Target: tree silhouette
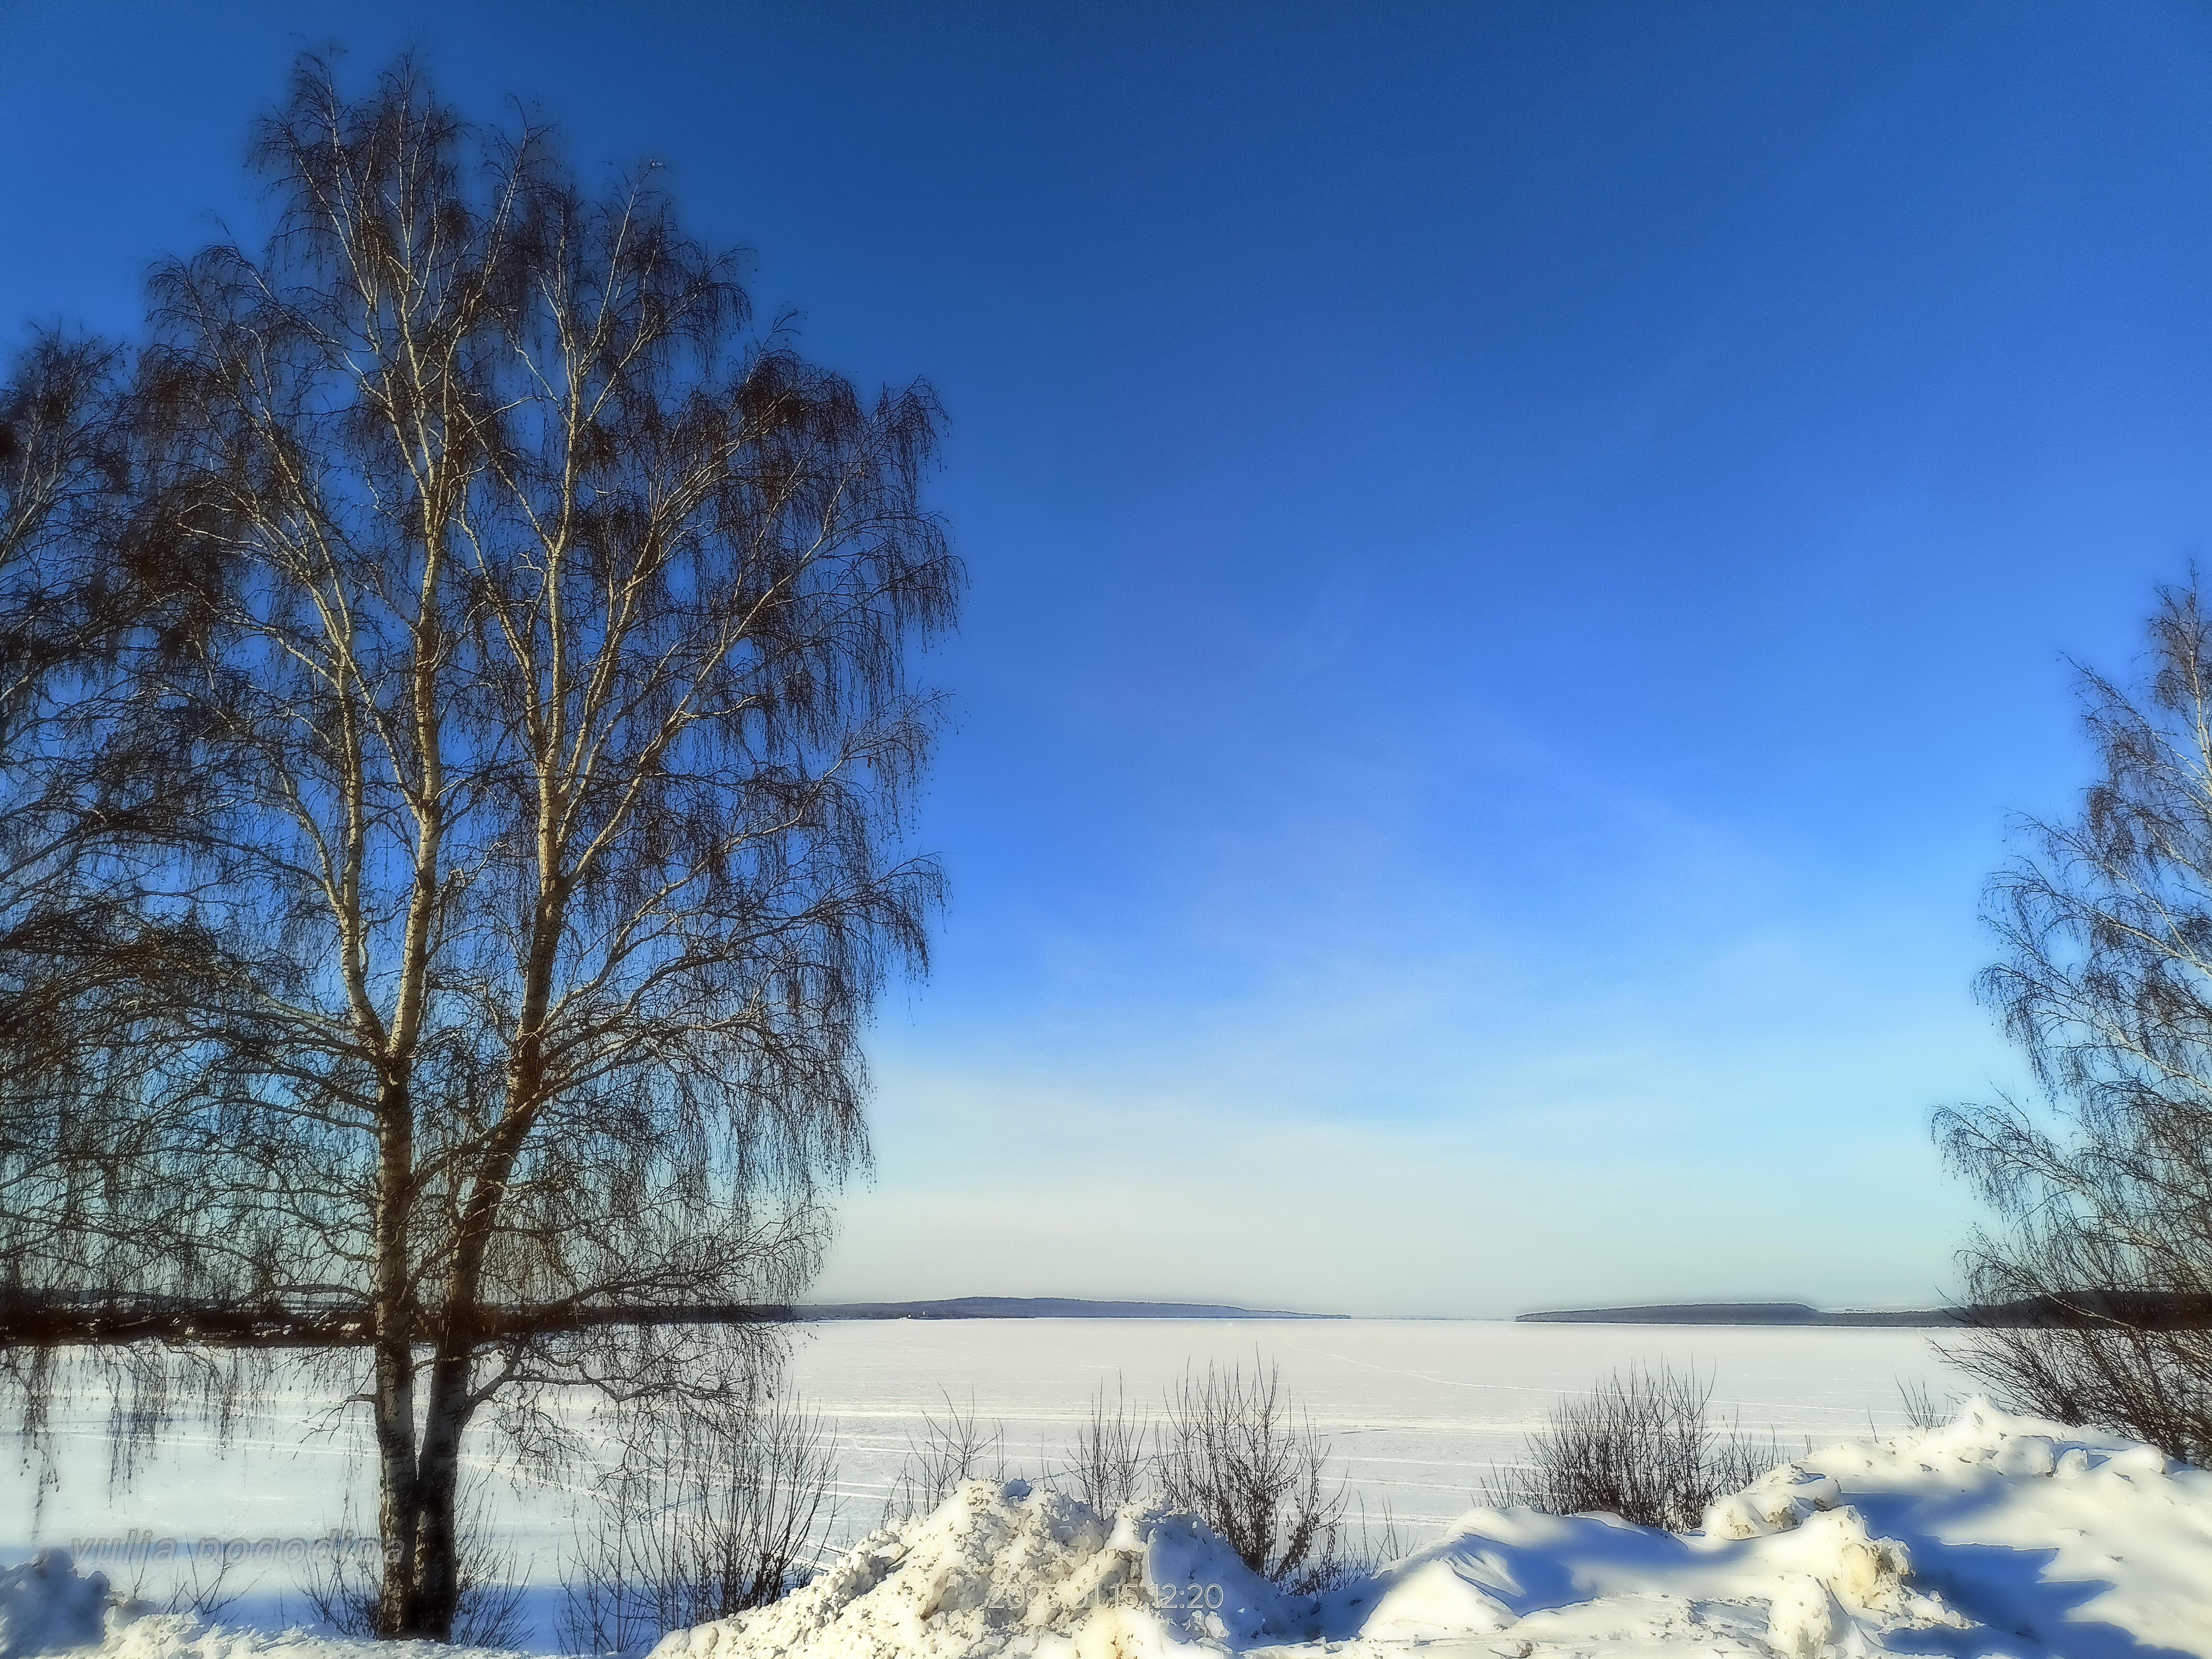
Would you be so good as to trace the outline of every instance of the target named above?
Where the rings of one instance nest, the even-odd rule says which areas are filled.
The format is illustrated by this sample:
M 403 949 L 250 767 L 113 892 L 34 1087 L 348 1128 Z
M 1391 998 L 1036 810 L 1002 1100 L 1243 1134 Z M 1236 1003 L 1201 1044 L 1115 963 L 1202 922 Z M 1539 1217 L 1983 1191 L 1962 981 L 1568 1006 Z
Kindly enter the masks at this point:
M 2065 1420 L 2105 1424 L 2201 1462 L 2212 1456 L 2212 623 L 2196 584 L 2160 592 L 2150 627 L 2148 669 L 2135 689 L 2089 672 L 2081 676 L 2085 720 L 2100 771 L 2071 817 L 2027 825 L 2024 855 L 1991 882 L 1991 920 L 2003 948 L 1980 988 L 2030 1061 L 2039 1093 L 1938 1114 L 1946 1153 L 1996 1206 L 1998 1224 L 1977 1237 L 1966 1256 L 1972 1296 L 1999 1316 L 1959 1346 L 1955 1357 L 2006 1399 Z
M 160 616 L 115 648 L 126 749 L 167 756 L 192 780 L 131 902 L 205 939 L 204 978 L 156 1085 L 112 1091 L 84 1147 L 40 1164 L 50 1203 L 25 1225 L 59 1245 L 15 1297 L 15 1338 L 52 1347 L 150 1336 L 175 1352 L 296 1349 L 349 1376 L 371 1419 L 386 1553 L 379 1633 L 444 1638 L 455 1616 L 458 1458 L 472 1424 L 491 1423 L 519 1455 L 556 1455 L 564 1427 L 548 1392 L 580 1383 L 625 1403 L 728 1401 L 752 1388 L 773 1344 L 763 1317 L 808 1281 L 826 1234 L 825 1195 L 866 1153 L 860 1030 L 888 971 L 922 963 L 939 871 L 896 850 L 936 719 L 908 659 L 954 616 L 960 571 L 920 495 L 942 419 L 926 386 L 866 398 L 752 321 L 734 258 L 687 237 L 650 172 L 597 194 L 577 183 L 544 129 L 472 130 L 403 61 L 356 100 L 312 58 L 253 146 L 277 216 L 259 254 L 225 242 L 157 271 L 150 336 L 121 395 L 131 475 L 107 562 L 156 572 Z M 154 1193 L 152 1224 L 91 1194 Z

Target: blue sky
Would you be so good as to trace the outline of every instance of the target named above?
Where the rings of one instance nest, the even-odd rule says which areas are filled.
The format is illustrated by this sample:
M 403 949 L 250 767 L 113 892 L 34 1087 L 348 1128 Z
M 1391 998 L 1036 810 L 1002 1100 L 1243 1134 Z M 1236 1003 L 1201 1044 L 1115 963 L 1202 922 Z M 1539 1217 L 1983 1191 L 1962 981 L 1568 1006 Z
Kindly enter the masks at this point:
M 2063 807 L 2084 777 L 2063 657 L 2126 665 L 2153 582 L 2180 574 L 2212 524 L 2212 14 L 2179 5 L 777 6 L 0 4 L 0 331 L 61 314 L 130 330 L 147 261 L 252 216 L 239 165 L 244 126 L 301 46 L 341 40 L 361 76 L 410 45 L 471 112 L 534 96 L 587 166 L 662 159 L 696 229 L 758 250 L 757 300 L 800 309 L 810 349 L 866 381 L 931 377 L 955 422 L 937 495 L 973 574 L 965 627 L 932 665 L 959 700 L 921 829 L 955 879 L 934 975 L 887 1001 L 877 1036 L 878 1173 L 851 1194 L 823 1297 L 1126 1293 L 1379 1312 L 1493 1313 L 1589 1300 L 1711 1295 L 1911 1303 L 1941 1294 L 1972 1206 L 1936 1167 L 1926 1113 L 2012 1072 L 1969 989 L 1986 949 L 1974 912 L 2011 812 Z

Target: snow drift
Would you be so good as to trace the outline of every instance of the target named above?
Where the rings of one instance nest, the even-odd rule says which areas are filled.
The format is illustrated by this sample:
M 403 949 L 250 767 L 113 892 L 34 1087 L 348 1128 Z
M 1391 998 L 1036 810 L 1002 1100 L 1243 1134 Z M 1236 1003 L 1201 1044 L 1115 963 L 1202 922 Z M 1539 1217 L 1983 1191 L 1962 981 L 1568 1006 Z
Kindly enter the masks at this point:
M 1294 1621 L 1294 1609 L 1200 1521 L 1155 1507 L 1131 1504 L 1110 1523 L 1079 1501 L 1025 1484 L 968 1481 L 931 1516 L 867 1538 L 830 1570 L 770 1607 L 667 1636 L 651 1659 L 811 1659 L 835 1654 L 854 1659 L 969 1659 L 969 1656 L 1133 1656 L 1203 1648 L 1234 1651 L 1279 1637 Z
M 1885 1441 L 1843 1443 L 1784 1466 L 1710 1508 L 1701 1530 L 1678 1536 L 1601 1516 L 1558 1517 L 1525 1510 L 1472 1509 L 1435 1542 L 1317 1602 L 1291 1603 L 1249 1572 L 1221 1541 L 1193 1518 L 1136 1504 L 1109 1521 L 1067 1498 L 1023 1486 L 969 1483 L 933 1515 L 870 1538 L 817 1580 L 769 1607 L 665 1638 L 652 1659 L 1190 1659 L 1204 1652 L 1372 1659 L 1413 1651 L 1524 1659 L 1735 1653 L 1802 1659 L 1893 1652 L 2067 1659 L 2212 1659 L 2212 1477 L 2134 1442 L 2002 1413 L 1978 1401 L 1950 1426 Z
M 78 1571 L 68 1550 L 49 1548 L 22 1565 L 0 1568 L 0 1659 L 26 1659 L 32 1655 L 71 1653 L 106 1659 L 524 1659 L 518 1656 L 427 1643 L 382 1643 L 324 1638 L 295 1629 L 280 1634 L 211 1625 L 190 1614 L 161 1613 L 112 1589 L 105 1573 Z
M 1999 1413 L 1978 1401 L 1954 1424 L 1925 1433 L 1831 1446 L 1711 1504 L 1698 1531 L 1673 1535 L 1604 1516 L 1554 1516 L 1525 1510 L 1472 1509 L 1432 1543 L 1319 1601 L 1283 1597 L 1194 1517 L 1139 1504 L 1106 1518 L 1066 1496 L 1016 1483 L 969 1482 L 934 1513 L 869 1537 L 807 1585 L 768 1607 L 667 1636 L 651 1659 L 1190 1659 L 1216 1654 L 1271 1658 L 1689 1659 L 1690 1655 L 1838 1659 L 1893 1653 L 1987 1659 L 2212 1659 L 2212 1477 L 2136 1443 Z M 220 1630 L 184 1618 L 138 1616 L 58 1553 L 0 1573 L 0 1659 L 98 1643 L 104 1659 L 390 1659 L 392 1647 Z
M 114 1600 L 104 1574 L 79 1574 L 68 1551 L 54 1549 L 41 1552 L 25 1565 L 0 1568 L 0 1659 L 20 1659 L 23 1656 L 99 1643 L 105 1632 L 107 1610 Z

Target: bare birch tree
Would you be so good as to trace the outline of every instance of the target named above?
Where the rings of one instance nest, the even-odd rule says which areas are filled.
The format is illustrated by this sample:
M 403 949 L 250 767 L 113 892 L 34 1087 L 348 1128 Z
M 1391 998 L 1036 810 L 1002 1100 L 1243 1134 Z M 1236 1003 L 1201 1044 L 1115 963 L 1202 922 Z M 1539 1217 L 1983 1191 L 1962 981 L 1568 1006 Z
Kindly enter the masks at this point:
M 760 1310 L 789 1300 L 815 1269 L 835 1181 L 866 1157 L 860 1030 L 888 971 L 921 964 L 938 871 L 897 851 L 935 718 L 908 665 L 914 647 L 951 623 L 960 578 L 940 526 L 919 501 L 941 418 L 925 386 L 866 398 L 751 321 L 736 260 L 688 237 L 649 172 L 600 193 L 579 185 L 544 129 L 471 130 L 403 63 L 356 100 L 313 58 L 254 143 L 277 227 L 258 255 L 227 243 L 162 268 L 132 396 L 135 518 L 121 541 L 189 593 L 189 649 L 143 647 L 131 659 L 132 732 L 185 761 L 201 793 L 168 830 L 167 879 L 235 970 L 204 1036 L 227 1065 L 193 1088 L 118 1104 L 152 1170 L 194 1191 L 191 1212 L 170 1218 L 199 1333 L 357 1355 L 380 1475 L 380 1634 L 445 1637 L 454 1617 L 457 1483 L 464 1436 L 486 1420 L 525 1455 L 560 1449 L 546 1390 L 580 1382 L 621 1401 L 741 1397 L 773 1355 Z M 185 1341 L 155 1307 L 130 1330 Z
M 1972 1295 L 1981 1304 L 2012 1304 L 1958 1346 L 1957 1358 L 2008 1401 L 2067 1420 L 2106 1425 L 2201 1462 L 2212 1459 L 2212 620 L 2196 584 L 2160 592 L 2142 683 L 2131 688 L 2088 671 L 2081 675 L 2085 724 L 2098 756 L 2099 774 L 2071 817 L 2027 825 L 2024 854 L 1990 884 L 1990 918 L 2003 950 L 1979 988 L 2031 1064 L 2038 1094 L 1939 1113 L 1938 1130 L 1949 1158 L 1992 1201 L 1998 1219 L 1967 1252 Z

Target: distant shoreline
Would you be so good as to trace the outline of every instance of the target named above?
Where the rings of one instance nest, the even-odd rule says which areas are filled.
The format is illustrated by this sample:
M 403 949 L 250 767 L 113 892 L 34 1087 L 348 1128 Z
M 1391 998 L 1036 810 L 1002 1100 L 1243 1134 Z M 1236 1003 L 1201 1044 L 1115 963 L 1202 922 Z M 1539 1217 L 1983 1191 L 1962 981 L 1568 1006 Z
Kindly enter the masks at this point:
M 1518 1316 L 1518 1322 L 1638 1324 L 1801 1328 L 2047 1328 L 2118 1322 L 2143 1329 L 2212 1328 L 2212 1296 L 2193 1293 L 2082 1291 L 2002 1302 L 1905 1310 L 1823 1310 L 1799 1303 L 1693 1303 L 1535 1312 Z
M 1514 1316 L 1510 1322 L 1536 1324 L 1633 1325 L 1755 1328 L 1961 1329 L 2035 1327 L 2070 1324 L 2089 1312 L 2154 1327 L 2212 1328 L 2212 1297 L 2081 1293 L 2077 1299 L 2031 1298 L 2016 1302 L 1903 1310 L 1826 1310 L 1796 1302 L 1698 1302 L 1531 1311 Z M 878 1321 L 972 1321 L 1042 1319 L 1202 1322 L 1413 1320 L 1421 1322 L 1492 1322 L 1495 1320 L 1468 1316 L 1368 1316 L 1249 1308 L 1230 1304 L 1043 1297 L 975 1296 L 909 1301 L 800 1304 L 768 1310 L 770 1317 L 796 1322 L 823 1323 Z
M 1346 1320 L 1350 1315 L 1249 1309 L 1228 1305 L 1048 1297 L 969 1297 L 921 1301 L 797 1305 L 790 1314 L 799 1322 L 819 1322 L 860 1320 L 961 1320 L 1045 1318 L 1185 1320 Z
M 1954 1328 L 1974 1322 L 1972 1310 L 1959 1309 L 1852 1311 L 1830 1311 L 1796 1303 L 1698 1303 L 1532 1312 L 1518 1316 L 1516 1322 L 1859 1328 Z

